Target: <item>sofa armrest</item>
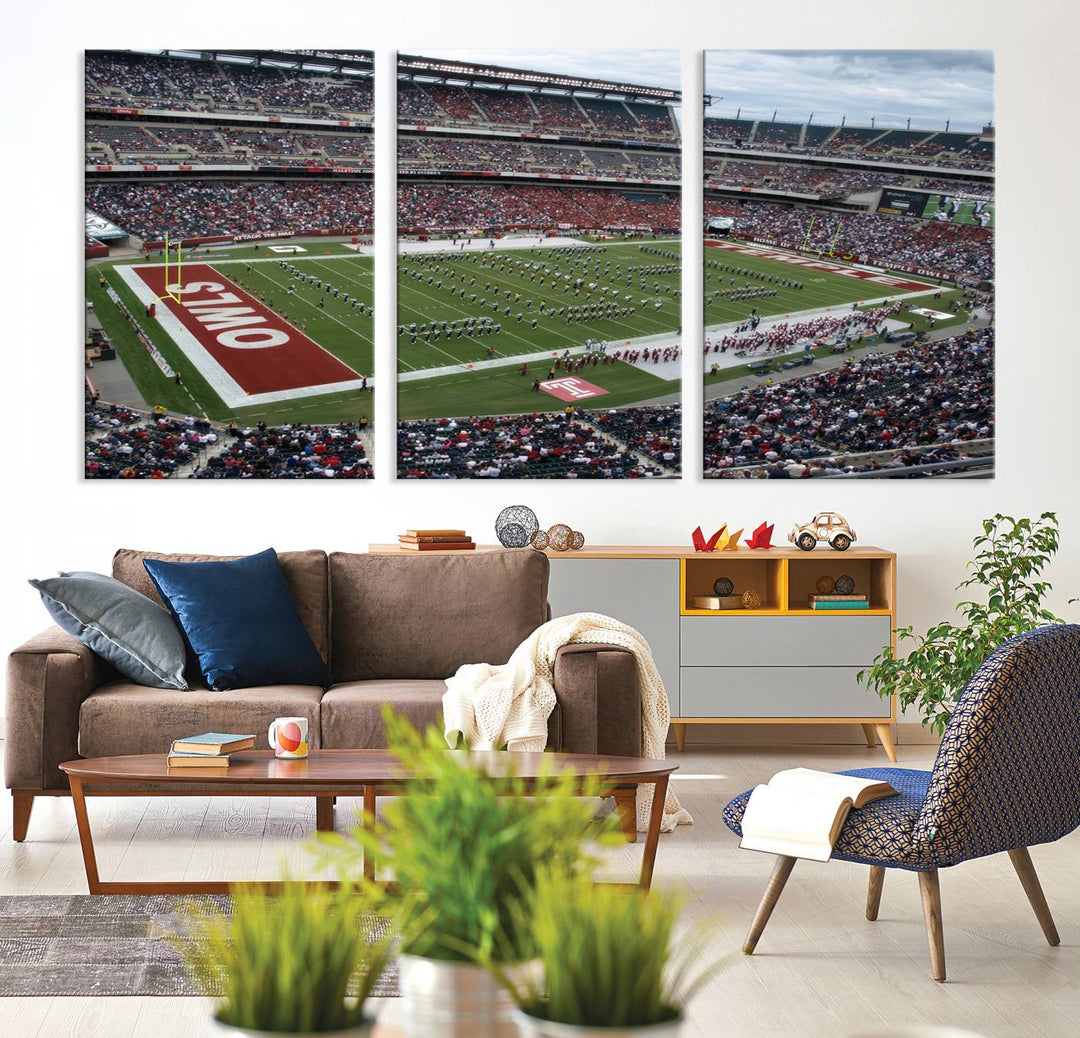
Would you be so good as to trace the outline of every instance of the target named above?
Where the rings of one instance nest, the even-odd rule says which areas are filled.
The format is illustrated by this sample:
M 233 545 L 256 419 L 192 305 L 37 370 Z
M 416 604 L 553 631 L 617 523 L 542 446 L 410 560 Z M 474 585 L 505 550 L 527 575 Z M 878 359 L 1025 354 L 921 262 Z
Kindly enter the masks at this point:
M 5 774 L 7 787 L 19 789 L 67 789 L 66 776 L 57 768 L 60 763 L 78 757 L 79 712 L 83 700 L 107 678 L 109 668 L 92 650 L 55 625 L 32 638 L 9 655 L 7 667 L 6 704 Z
M 561 715 L 562 744 L 556 748 L 565 752 L 639 757 L 642 745 L 640 690 L 635 656 L 621 647 L 601 644 L 582 643 L 562 646 L 555 657 L 554 685 Z

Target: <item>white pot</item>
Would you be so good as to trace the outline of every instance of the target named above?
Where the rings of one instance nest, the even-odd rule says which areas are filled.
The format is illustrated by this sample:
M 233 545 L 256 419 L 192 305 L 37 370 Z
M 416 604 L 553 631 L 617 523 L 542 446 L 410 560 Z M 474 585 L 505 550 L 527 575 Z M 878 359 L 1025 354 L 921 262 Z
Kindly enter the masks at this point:
M 516 1038 L 517 1031 L 510 1017 L 514 1007 L 509 993 L 483 968 L 473 964 L 443 961 L 405 954 L 399 958 L 399 983 L 402 1002 L 404 1030 L 407 1038 Z
M 636 1026 L 594 1027 L 553 1022 L 534 1017 L 515 1008 L 513 1018 L 518 1030 L 518 1038 L 678 1038 L 683 1022 L 683 1017 L 656 1024 Z
M 376 1024 L 372 1018 L 352 1027 L 342 1030 L 315 1032 L 288 1032 L 289 1038 L 368 1038 Z M 216 1016 L 212 1018 L 215 1030 L 222 1035 L 235 1036 L 235 1038 L 281 1038 L 287 1032 L 256 1030 L 237 1027 L 221 1022 Z

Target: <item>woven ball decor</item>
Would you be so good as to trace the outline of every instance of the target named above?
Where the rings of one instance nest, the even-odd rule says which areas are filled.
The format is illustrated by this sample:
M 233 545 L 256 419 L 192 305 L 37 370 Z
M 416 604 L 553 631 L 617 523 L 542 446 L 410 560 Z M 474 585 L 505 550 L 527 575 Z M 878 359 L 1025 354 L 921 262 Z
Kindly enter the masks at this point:
M 533 535 L 539 528 L 539 522 L 534 512 L 526 506 L 515 505 L 504 508 L 498 515 L 495 525 L 495 531 L 500 544 L 508 548 L 519 548 L 528 546 Z

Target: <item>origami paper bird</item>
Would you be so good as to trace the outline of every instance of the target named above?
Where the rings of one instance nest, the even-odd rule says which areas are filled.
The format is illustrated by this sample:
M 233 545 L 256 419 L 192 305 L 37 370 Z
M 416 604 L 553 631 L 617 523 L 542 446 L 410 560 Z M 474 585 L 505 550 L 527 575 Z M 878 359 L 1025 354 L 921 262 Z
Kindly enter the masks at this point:
M 728 525 L 725 523 L 706 541 L 700 526 L 695 529 L 692 534 L 692 540 L 696 552 L 714 552 L 718 550 L 718 543 L 724 535 Z
M 732 551 L 736 551 L 740 549 L 739 540 L 744 528 L 741 528 L 729 536 L 727 542 L 721 550 Z
M 771 540 L 774 528 L 774 524 L 767 524 L 763 522 L 754 531 L 751 538 L 746 539 L 746 544 L 752 549 L 766 549 L 771 547 Z

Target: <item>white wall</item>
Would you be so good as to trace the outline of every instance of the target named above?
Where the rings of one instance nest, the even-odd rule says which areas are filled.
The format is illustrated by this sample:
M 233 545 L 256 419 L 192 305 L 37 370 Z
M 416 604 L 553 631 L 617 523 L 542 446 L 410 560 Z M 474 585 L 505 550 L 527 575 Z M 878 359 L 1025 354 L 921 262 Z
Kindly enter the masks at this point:
M 1076 334 L 1076 255 L 1080 218 L 1072 142 L 1080 135 L 1077 15 L 1067 2 L 851 2 L 731 4 L 621 0 L 617 3 L 486 3 L 410 0 L 396 4 L 262 2 L 246 7 L 218 3 L 74 5 L 66 10 L 42 3 L 4 5 L 0 100 L 4 107 L 0 334 L 7 544 L 0 587 L 0 627 L 10 648 L 48 621 L 26 578 L 66 568 L 106 570 L 116 546 L 229 553 L 314 546 L 355 551 L 413 525 L 461 525 L 489 540 L 495 515 L 505 503 L 529 503 L 546 525 L 564 519 L 595 543 L 685 543 L 696 524 L 776 522 L 778 531 L 821 508 L 840 510 L 864 540 L 900 553 L 900 620 L 925 625 L 950 611 L 977 522 L 995 511 L 1029 515 L 1053 508 L 1061 517 L 1064 547 L 1053 573 L 1055 606 L 1080 620 L 1080 606 L 1065 607 L 1066 594 L 1080 594 L 1080 498 L 1075 427 L 1080 404 L 1080 346 Z M 393 50 L 436 54 L 442 46 L 670 47 L 684 50 L 686 97 L 700 103 L 700 47 L 976 47 L 997 49 L 999 193 L 998 475 L 994 481 L 809 483 L 701 481 L 701 443 L 690 436 L 681 483 L 397 483 L 393 472 L 393 385 L 384 377 L 376 392 L 378 477 L 371 483 L 83 482 L 81 478 L 81 156 L 82 48 L 204 45 L 375 48 L 381 86 L 392 82 Z M 392 254 L 384 249 L 378 261 L 378 373 L 393 370 Z M 687 189 L 685 329 L 698 326 L 699 191 Z M 379 142 L 378 221 L 392 229 L 391 139 Z M 686 105 L 686 184 L 700 183 L 699 130 L 692 102 Z M 687 413 L 701 409 L 697 335 L 686 335 Z M 385 88 L 376 94 L 381 130 L 393 122 Z

